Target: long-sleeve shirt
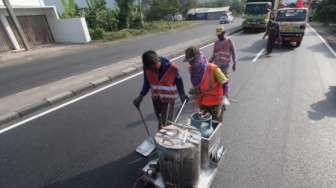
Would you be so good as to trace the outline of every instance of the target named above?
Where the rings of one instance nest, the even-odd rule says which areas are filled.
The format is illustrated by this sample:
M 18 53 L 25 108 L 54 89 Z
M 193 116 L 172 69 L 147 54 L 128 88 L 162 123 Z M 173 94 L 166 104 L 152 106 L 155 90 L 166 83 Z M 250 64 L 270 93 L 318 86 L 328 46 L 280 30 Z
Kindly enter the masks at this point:
M 231 57 L 233 61 L 233 63 L 236 63 L 236 51 L 235 46 L 232 40 L 228 38 L 223 39 L 225 40 L 220 40 L 216 41 L 214 45 L 213 54 L 211 58 L 210 57 L 210 62 L 212 62 L 221 67 L 221 66 L 228 65 L 231 61 Z M 224 57 L 221 57 L 222 56 Z
M 191 65 L 190 69 L 191 79 L 192 84 L 194 87 L 198 87 L 202 80 L 203 79 L 208 61 L 206 57 L 202 54 L 198 56 L 197 55 L 195 62 Z M 215 69 L 215 76 L 216 80 L 222 84 L 228 82 L 228 79 L 219 67 Z
M 161 79 L 168 69 L 170 67 L 171 63 L 167 58 L 162 57 L 160 58 L 161 66 L 159 70 L 158 69 L 158 74 L 159 80 Z M 176 79 L 175 77 L 175 82 L 178 92 L 180 96 L 184 96 L 185 94 L 184 88 L 183 81 L 181 77 L 177 71 Z M 146 75 L 145 73 L 144 76 L 144 80 L 142 90 L 141 89 L 140 95 L 144 96 L 149 92 L 150 88 L 150 84 Z
M 216 68 L 215 71 L 215 76 L 218 82 L 219 82 L 223 85 L 224 83 L 228 82 L 228 79 L 225 75 L 221 70 L 220 68 Z

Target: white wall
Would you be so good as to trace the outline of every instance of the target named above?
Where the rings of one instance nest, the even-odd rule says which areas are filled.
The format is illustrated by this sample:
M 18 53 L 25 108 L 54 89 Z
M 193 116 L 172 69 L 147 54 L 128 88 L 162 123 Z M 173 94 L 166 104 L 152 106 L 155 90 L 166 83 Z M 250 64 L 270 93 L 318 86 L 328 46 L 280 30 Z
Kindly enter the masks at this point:
M 91 39 L 86 22 L 85 18 L 73 18 L 71 19 L 49 19 L 49 24 L 54 37 L 55 41 L 61 43 L 87 43 L 91 41 Z
M 22 6 L 37 7 L 44 6 L 43 1 L 41 0 L 10 0 L 10 2 L 13 7 L 16 6 Z M 2 0 L 0 0 L 0 5 L 4 5 L 3 4 Z

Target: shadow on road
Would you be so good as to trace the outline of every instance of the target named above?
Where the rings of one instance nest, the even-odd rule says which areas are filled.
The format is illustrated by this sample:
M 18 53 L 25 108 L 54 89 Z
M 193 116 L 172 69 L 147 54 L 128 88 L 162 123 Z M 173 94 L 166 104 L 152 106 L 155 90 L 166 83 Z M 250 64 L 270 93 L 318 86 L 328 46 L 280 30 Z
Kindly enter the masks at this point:
M 259 52 L 262 48 L 266 46 L 266 40 L 264 40 L 260 39 L 260 40 L 255 41 L 252 45 L 246 48 L 241 49 L 241 51 L 255 54 L 259 53 Z
M 319 53 L 322 54 L 331 59 L 334 59 L 335 58 L 331 52 L 330 52 L 328 48 L 327 50 L 325 44 L 321 43 L 317 43 L 319 44 L 316 44 L 312 46 L 311 46 L 307 48 L 315 53 Z M 335 45 L 336 47 L 336 44 Z
M 126 125 L 127 128 L 130 128 L 138 126 L 142 126 L 142 122 L 143 123 L 141 119 L 140 120 L 140 115 L 138 115 L 138 118 L 139 120 L 132 122 Z M 157 121 L 157 119 L 155 113 L 152 113 L 150 114 L 143 118 L 145 118 L 145 121 L 149 122 L 152 121 Z
M 139 176 L 138 172 L 145 164 L 146 160 L 137 153 L 133 152 L 125 157 L 118 160 L 112 162 L 104 166 L 91 170 L 70 178 L 63 181 L 57 182 L 44 187 L 46 188 L 104 188 L 131 188 L 136 182 Z M 143 187 L 143 183 L 141 181 L 137 183 L 137 188 Z
M 325 94 L 326 98 L 326 99 L 323 100 L 315 103 L 311 105 L 311 109 L 308 113 L 309 118 L 316 121 L 319 120 L 321 120 L 326 117 L 336 117 L 336 86 L 332 86 L 328 89 L 330 90 Z

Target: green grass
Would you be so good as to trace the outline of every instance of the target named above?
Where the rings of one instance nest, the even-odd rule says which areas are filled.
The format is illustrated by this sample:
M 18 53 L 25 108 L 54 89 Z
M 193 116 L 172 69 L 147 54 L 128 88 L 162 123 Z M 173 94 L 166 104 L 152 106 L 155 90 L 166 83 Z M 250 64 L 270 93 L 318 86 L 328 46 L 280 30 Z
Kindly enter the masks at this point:
M 146 22 L 144 26 L 144 28 L 138 29 L 124 29 L 119 31 L 111 32 L 104 32 L 103 41 L 111 41 L 119 39 L 128 38 L 134 36 L 136 36 L 151 33 L 162 32 L 180 28 L 185 27 L 192 25 L 192 21 L 175 21 L 177 22 L 169 21 L 156 21 L 152 22 Z

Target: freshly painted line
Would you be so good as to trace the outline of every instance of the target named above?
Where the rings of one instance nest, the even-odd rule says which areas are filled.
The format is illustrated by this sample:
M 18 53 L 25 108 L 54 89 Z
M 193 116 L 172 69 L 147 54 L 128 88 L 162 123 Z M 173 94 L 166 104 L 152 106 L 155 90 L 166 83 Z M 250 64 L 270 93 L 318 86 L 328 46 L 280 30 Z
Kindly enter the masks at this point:
M 336 58 L 336 53 L 333 49 L 323 37 L 312 27 L 308 24 L 308 25 L 310 28 L 318 37 L 325 45 Z
M 13 129 L 31 121 L 32 121 L 41 117 L 48 114 L 79 101 L 86 98 L 103 91 L 109 88 L 120 84 L 126 81 L 136 77 L 143 74 L 143 72 L 142 71 L 127 77 L 123 79 L 106 86 L 86 94 L 74 99 L 59 105 L 55 107 L 40 113 L 21 121 L 7 127 L 0 130 L 0 134 L 2 134 Z M 177 57 L 171 59 L 171 61 L 175 61 L 184 57 L 186 55 L 181 55 Z M 213 45 L 215 43 L 211 43 L 200 48 L 201 49 L 203 49 Z M 239 32 L 235 34 L 230 36 L 230 38 L 240 33 L 242 32 Z
M 264 53 L 265 49 L 264 47 L 262 50 L 261 48 L 261 50 L 252 61 L 253 63 L 257 61 L 262 54 Z

